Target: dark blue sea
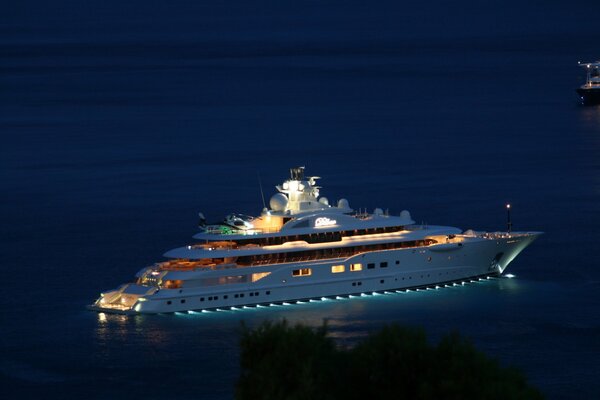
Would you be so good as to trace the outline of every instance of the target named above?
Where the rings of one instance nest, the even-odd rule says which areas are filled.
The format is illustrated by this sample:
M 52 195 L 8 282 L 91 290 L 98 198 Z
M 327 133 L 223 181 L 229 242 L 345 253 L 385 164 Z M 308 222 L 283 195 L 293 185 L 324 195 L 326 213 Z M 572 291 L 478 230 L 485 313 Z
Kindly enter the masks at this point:
M 594 398 L 600 390 L 600 259 L 598 252 L 600 216 L 600 107 L 580 107 L 574 90 L 586 77 L 576 62 L 600 59 L 599 1 L 431 1 L 427 2 L 231 1 L 227 2 L 93 1 L 20 1 L 4 5 L 0 14 L 0 283 L 0 382 L 4 398 L 164 399 L 231 399 L 238 372 L 238 337 L 241 320 L 251 326 L 280 317 L 318 327 L 327 318 L 332 337 L 348 345 L 389 323 L 424 327 L 433 342 L 447 332 L 458 331 L 504 365 L 515 365 L 549 398 Z M 239 311 L 130 317 L 97 314 L 84 309 L 104 291 L 131 280 L 139 269 L 158 260 L 166 250 L 191 243 L 200 210 L 212 221 L 232 212 L 257 214 L 262 208 L 258 174 L 269 197 L 288 175 L 288 167 L 306 165 L 307 174 L 322 176 L 323 194 L 333 201 L 346 196 L 353 208 L 388 208 L 392 214 L 408 208 L 417 222 L 499 231 L 506 228 L 505 203 L 511 202 L 514 229 L 546 232 L 508 267 L 514 279 L 503 278 L 438 290 Z

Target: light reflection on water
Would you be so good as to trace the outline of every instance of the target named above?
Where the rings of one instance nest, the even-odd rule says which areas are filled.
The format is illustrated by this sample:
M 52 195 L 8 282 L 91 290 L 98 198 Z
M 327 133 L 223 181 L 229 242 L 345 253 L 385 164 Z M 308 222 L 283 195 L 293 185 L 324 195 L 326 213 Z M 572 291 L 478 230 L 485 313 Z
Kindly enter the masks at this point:
M 600 105 L 595 106 L 586 106 L 581 108 L 579 115 L 580 124 L 583 129 L 582 130 L 587 133 L 586 138 L 586 144 L 594 153 L 593 158 L 585 162 L 583 166 L 586 170 L 593 171 L 597 171 L 600 166 L 599 162 L 600 158 Z M 595 173 L 592 177 L 594 184 L 594 191 L 596 194 L 600 194 L 600 175 Z
M 584 128 L 600 130 L 600 105 L 595 105 L 593 106 L 582 106 L 579 115 L 581 124 Z

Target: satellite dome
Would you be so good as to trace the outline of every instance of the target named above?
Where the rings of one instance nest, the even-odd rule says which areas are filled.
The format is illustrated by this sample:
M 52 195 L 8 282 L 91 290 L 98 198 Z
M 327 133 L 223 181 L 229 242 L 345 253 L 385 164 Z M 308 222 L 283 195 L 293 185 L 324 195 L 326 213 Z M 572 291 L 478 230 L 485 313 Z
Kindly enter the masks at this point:
M 337 206 L 339 208 L 346 209 L 350 208 L 349 203 L 347 199 L 342 198 L 342 199 L 339 200 Z
M 383 215 L 383 210 L 380 208 L 375 208 L 373 214 L 380 216 Z
M 322 197 L 319 199 L 319 203 L 320 203 L 327 206 L 329 205 L 329 202 L 327 198 L 326 197 Z
M 288 202 L 288 198 L 282 193 L 277 193 L 271 197 L 269 204 L 270 204 L 270 208 L 274 211 L 283 211 L 286 209 Z
M 405 210 L 401 211 L 400 216 L 400 217 L 404 219 L 409 219 L 410 221 L 411 217 L 411 216 L 409 212 L 410 211 Z

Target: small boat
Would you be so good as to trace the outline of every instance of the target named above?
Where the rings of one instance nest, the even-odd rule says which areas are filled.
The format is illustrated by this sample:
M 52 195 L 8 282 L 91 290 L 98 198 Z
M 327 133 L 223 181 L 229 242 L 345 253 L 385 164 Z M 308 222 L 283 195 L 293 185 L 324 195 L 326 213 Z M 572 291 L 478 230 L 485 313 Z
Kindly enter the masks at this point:
M 583 105 L 593 105 L 600 104 L 600 61 L 589 63 L 583 63 L 579 62 L 580 67 L 586 68 L 587 76 L 586 83 L 579 87 L 576 91 L 578 94 Z

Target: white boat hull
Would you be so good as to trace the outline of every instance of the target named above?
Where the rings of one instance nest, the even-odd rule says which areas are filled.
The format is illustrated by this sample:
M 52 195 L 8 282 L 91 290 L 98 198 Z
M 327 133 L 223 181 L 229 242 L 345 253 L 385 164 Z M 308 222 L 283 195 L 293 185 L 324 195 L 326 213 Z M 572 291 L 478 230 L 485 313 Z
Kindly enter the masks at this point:
M 147 314 L 226 309 L 255 305 L 266 305 L 312 299 L 331 298 L 369 293 L 432 287 L 502 274 L 510 262 L 526 247 L 538 237 L 540 233 L 515 233 L 485 237 L 473 237 L 458 243 L 447 243 L 421 247 L 367 252 L 346 258 L 256 266 L 243 268 L 252 272 L 271 272 L 268 276 L 252 283 L 218 285 L 158 290 L 152 287 L 133 285 L 126 286 L 106 294 L 88 308 L 101 312 L 132 314 Z M 292 276 L 292 271 L 300 268 L 311 268 L 311 274 L 307 276 Z M 333 274 L 330 267 L 344 264 L 345 272 Z M 361 271 L 350 271 L 349 265 L 359 263 L 363 266 Z M 231 270 L 212 271 L 212 276 L 231 274 Z M 366 268 L 370 264 L 376 265 L 373 269 Z M 381 267 L 381 263 L 387 263 L 387 267 Z

